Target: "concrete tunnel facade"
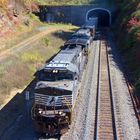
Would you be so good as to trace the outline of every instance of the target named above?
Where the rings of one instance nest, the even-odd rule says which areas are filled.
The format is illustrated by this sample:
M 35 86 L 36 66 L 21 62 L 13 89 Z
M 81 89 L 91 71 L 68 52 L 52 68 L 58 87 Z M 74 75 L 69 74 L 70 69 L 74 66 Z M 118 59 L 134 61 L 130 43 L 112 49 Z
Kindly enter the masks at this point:
M 40 6 L 40 11 L 39 15 L 41 20 L 45 22 L 54 22 L 71 23 L 71 24 L 80 26 L 84 24 L 89 18 L 90 17 L 98 17 L 99 22 L 99 26 L 110 26 L 112 23 L 112 16 L 113 18 L 112 10 L 107 7 L 101 7 L 103 8 L 97 7 L 95 6 L 97 5 L 83 5 L 81 6 Z

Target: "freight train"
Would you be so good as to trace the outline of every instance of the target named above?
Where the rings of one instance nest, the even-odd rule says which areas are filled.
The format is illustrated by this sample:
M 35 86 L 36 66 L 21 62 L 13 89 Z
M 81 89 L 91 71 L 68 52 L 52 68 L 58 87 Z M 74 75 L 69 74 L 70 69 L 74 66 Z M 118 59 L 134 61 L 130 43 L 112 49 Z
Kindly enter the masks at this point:
M 36 77 L 38 81 L 35 88 L 34 93 L 34 105 L 33 105 L 31 113 L 34 124 L 37 132 L 42 133 L 43 133 L 50 136 L 58 134 L 62 134 L 66 132 L 70 125 L 72 121 L 71 117 L 72 115 L 78 92 L 77 91 L 83 71 L 85 67 L 88 60 L 88 50 L 91 43 L 92 43 L 91 38 L 93 40 L 95 33 L 95 29 L 94 24 L 93 26 L 89 28 L 85 26 L 84 28 L 84 26 L 78 30 L 72 35 L 71 39 L 67 41 L 64 45 L 64 49 L 63 49 L 49 62 L 44 65 L 44 67 L 39 70 Z

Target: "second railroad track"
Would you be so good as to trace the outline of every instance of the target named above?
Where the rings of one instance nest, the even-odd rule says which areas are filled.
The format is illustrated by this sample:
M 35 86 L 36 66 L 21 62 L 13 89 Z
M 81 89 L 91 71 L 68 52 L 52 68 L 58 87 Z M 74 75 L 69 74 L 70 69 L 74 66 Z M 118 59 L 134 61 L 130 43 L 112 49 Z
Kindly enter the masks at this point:
M 112 93 L 112 89 L 110 75 L 110 69 L 108 55 L 107 46 L 107 42 L 103 35 L 102 38 L 100 42 L 99 55 L 99 60 L 98 73 L 98 77 L 97 86 L 98 84 L 97 91 L 96 110 L 95 127 L 95 131 L 94 139 L 97 140 L 117 140 L 116 126 L 115 119 L 114 107 Z

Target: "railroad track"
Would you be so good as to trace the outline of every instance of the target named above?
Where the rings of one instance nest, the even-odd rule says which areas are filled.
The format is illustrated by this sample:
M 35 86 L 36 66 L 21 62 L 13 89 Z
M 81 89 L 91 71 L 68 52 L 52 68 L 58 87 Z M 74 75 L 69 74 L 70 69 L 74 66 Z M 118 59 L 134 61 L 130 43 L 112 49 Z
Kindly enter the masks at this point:
M 103 35 L 103 39 L 101 39 L 99 49 L 99 62 L 98 71 L 97 92 L 96 109 L 95 122 L 94 139 L 97 140 L 117 140 L 116 123 L 115 117 L 114 106 L 113 100 L 111 83 L 110 72 L 109 61 L 108 57 L 107 44 L 106 40 Z

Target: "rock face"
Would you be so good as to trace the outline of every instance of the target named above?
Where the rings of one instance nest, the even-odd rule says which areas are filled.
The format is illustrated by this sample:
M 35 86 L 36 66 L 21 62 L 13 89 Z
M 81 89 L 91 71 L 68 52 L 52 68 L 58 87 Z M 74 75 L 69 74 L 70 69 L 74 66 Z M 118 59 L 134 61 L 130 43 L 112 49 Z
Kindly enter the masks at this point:
M 37 5 L 33 3 L 28 4 L 28 5 L 23 2 L 23 0 L 10 0 L 7 2 L 6 2 L 7 0 L 3 1 L 0 1 L 0 40 L 2 36 L 3 37 L 8 36 L 12 33 L 16 31 L 17 27 L 21 25 L 21 24 L 25 24 L 23 25 L 29 26 L 29 18 L 28 13 L 32 12 L 33 11 L 37 10 Z
M 17 14 L 16 15 L 12 12 L 8 11 L 5 13 L 0 13 L 0 37 L 4 36 L 14 31 L 14 28 L 18 26 L 21 22 L 22 20 L 21 19 L 22 17 L 21 16 Z
M 21 19 L 21 15 L 20 17 L 22 10 L 23 12 L 24 7 L 22 3 L 18 0 L 9 0 L 9 2 L 7 3 L 5 2 L 1 3 L 0 21 L 0 37 L 2 37 L 9 34 L 14 31 L 14 28 L 18 26 L 18 24 L 22 21 Z

